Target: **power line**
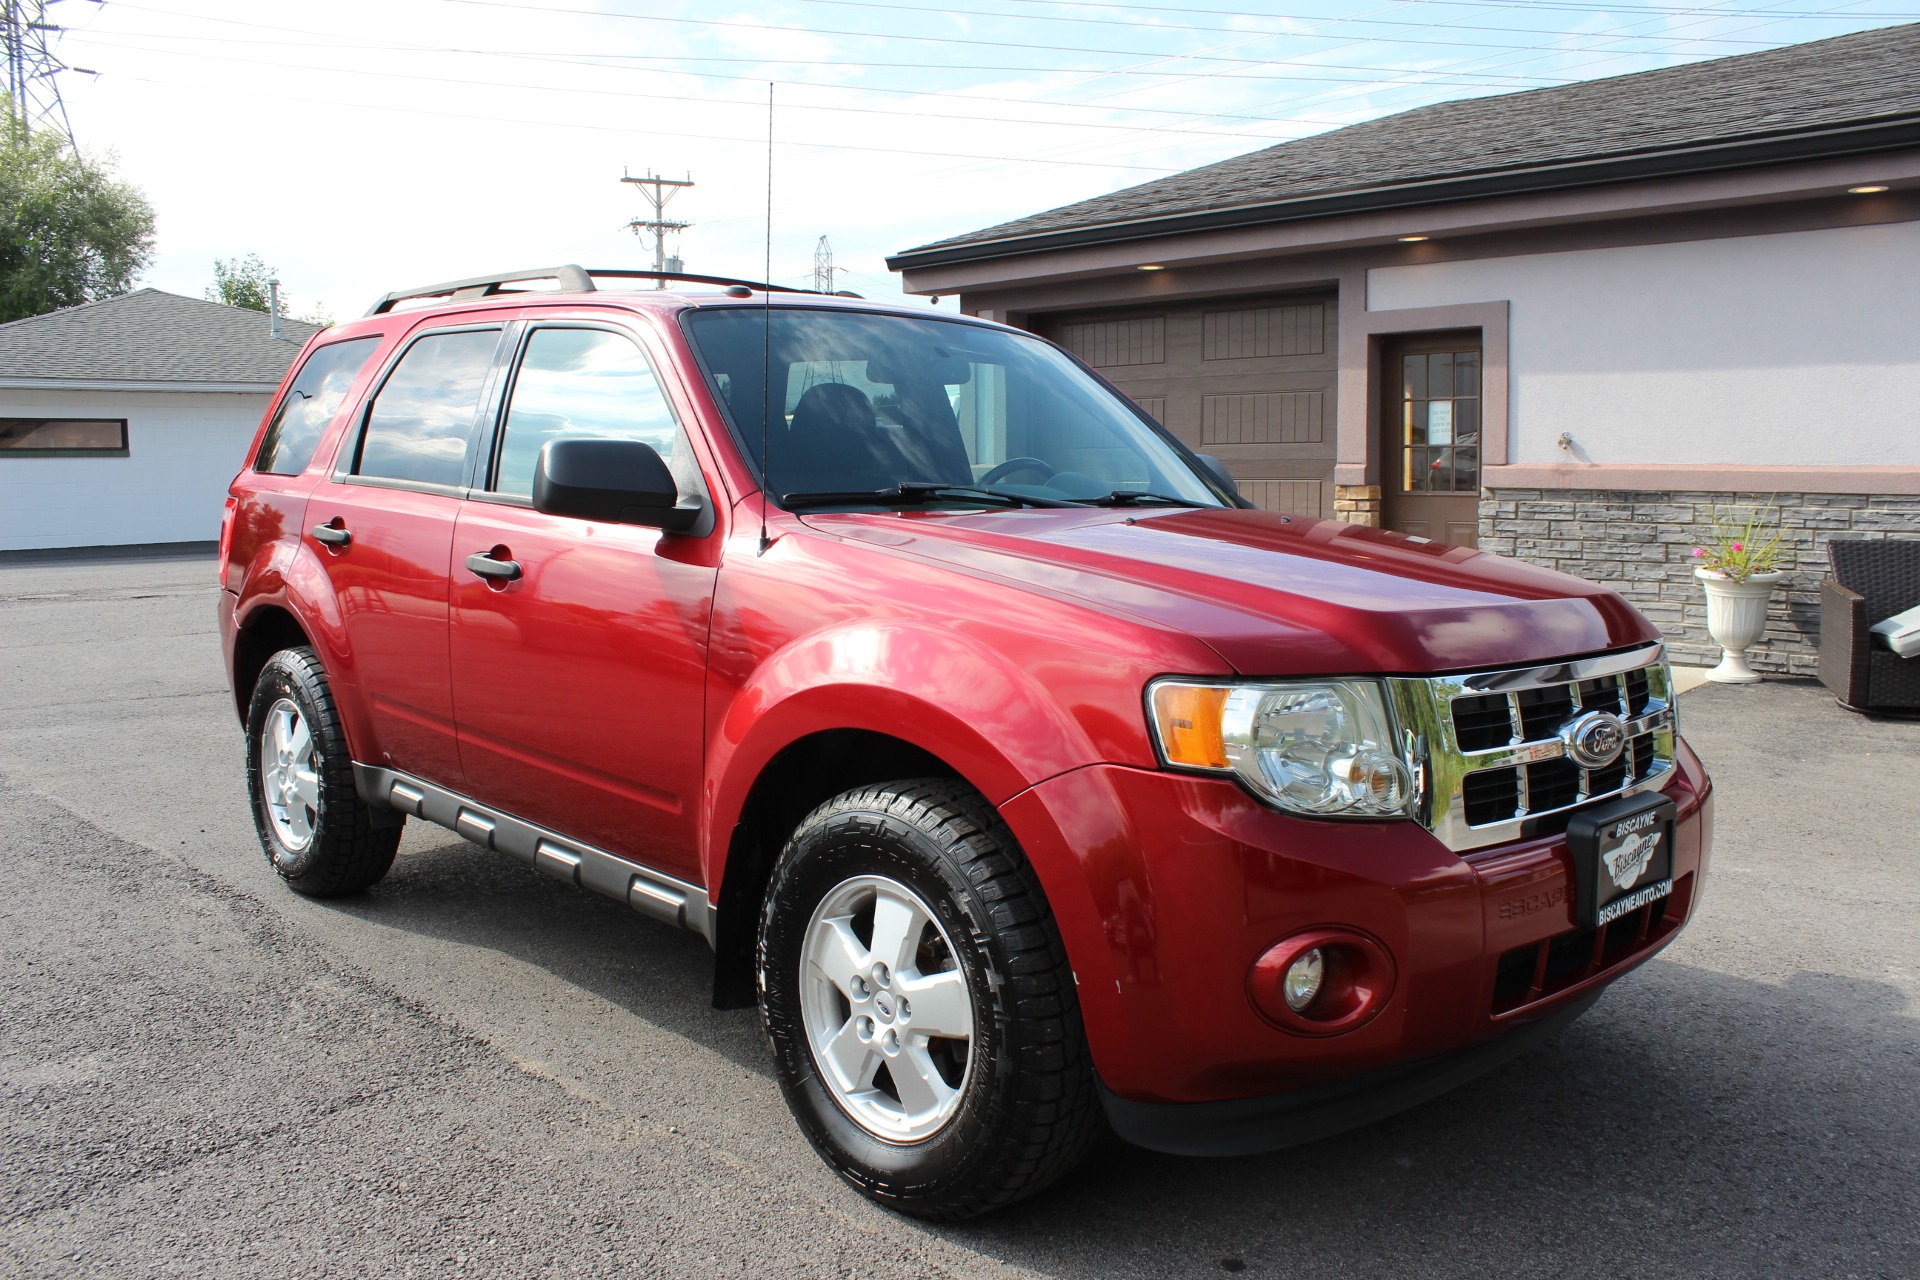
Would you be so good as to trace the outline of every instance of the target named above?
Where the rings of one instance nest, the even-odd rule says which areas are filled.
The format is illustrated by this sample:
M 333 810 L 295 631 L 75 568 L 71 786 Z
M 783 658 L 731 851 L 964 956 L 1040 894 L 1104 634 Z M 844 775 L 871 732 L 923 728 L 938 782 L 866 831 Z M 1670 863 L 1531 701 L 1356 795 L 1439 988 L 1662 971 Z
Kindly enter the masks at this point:
M 52 39 L 64 29 L 46 20 L 47 0 L 0 0 L 0 54 L 4 54 L 10 125 L 20 135 L 52 129 L 72 145 L 72 130 L 56 76 L 67 68 L 53 52 Z

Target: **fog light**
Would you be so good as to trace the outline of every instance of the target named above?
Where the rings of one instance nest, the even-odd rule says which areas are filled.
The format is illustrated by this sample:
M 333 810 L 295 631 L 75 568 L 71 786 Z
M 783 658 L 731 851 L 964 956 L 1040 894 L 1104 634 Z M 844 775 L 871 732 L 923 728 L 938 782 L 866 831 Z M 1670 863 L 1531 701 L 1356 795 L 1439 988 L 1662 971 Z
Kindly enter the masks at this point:
M 1288 1006 L 1296 1012 L 1304 1012 L 1319 994 L 1324 972 L 1324 959 L 1320 948 L 1312 948 L 1300 954 L 1289 966 L 1284 976 L 1283 993 Z

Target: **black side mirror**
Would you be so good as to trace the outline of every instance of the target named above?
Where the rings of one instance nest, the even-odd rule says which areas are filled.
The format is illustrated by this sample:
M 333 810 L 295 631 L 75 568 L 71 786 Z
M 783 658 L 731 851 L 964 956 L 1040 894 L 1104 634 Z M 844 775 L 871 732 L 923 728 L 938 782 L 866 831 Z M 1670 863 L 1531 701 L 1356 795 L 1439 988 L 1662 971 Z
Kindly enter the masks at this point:
M 1230 494 L 1237 498 L 1241 496 L 1235 482 L 1224 463 L 1218 458 L 1212 455 L 1198 454 L 1197 459 L 1225 489 Z
M 535 510 L 548 514 L 655 527 L 672 532 L 686 531 L 698 521 L 701 508 L 677 506 L 678 487 L 665 461 L 653 447 L 637 440 L 561 438 L 543 444 L 536 464 L 532 495 Z

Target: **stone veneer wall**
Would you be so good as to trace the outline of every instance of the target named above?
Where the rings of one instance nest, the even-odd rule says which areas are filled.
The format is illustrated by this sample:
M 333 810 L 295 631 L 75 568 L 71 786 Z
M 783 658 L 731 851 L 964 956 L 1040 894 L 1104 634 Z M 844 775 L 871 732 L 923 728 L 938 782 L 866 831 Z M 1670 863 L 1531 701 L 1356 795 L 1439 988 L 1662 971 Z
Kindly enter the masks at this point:
M 1725 517 L 1753 506 L 1776 506 L 1784 535 L 1777 567 L 1787 572 L 1773 596 L 1766 636 L 1748 655 L 1757 671 L 1809 676 L 1817 673 L 1820 582 L 1827 572 L 1826 543 L 1835 538 L 1920 537 L 1920 496 L 1786 493 L 1750 495 L 1699 492 L 1499 489 L 1483 491 L 1479 509 L 1479 548 L 1554 568 L 1614 587 L 1633 602 L 1666 636 L 1672 661 L 1711 665 L 1720 655 L 1706 634 L 1704 594 L 1692 574 L 1692 549 L 1708 535 L 1716 506 Z

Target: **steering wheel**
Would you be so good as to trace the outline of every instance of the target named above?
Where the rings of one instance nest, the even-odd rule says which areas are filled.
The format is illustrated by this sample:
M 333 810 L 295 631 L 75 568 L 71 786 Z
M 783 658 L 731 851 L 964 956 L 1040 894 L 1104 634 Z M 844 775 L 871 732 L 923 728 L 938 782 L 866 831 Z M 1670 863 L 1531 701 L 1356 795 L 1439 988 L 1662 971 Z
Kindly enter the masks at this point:
M 990 484 L 1000 480 L 1011 474 L 1022 471 L 1035 471 L 1041 473 L 1040 478 L 1043 483 L 1057 474 L 1057 469 L 1041 459 L 1027 456 L 1008 459 L 993 467 L 979 479 L 978 483 L 982 485 Z

